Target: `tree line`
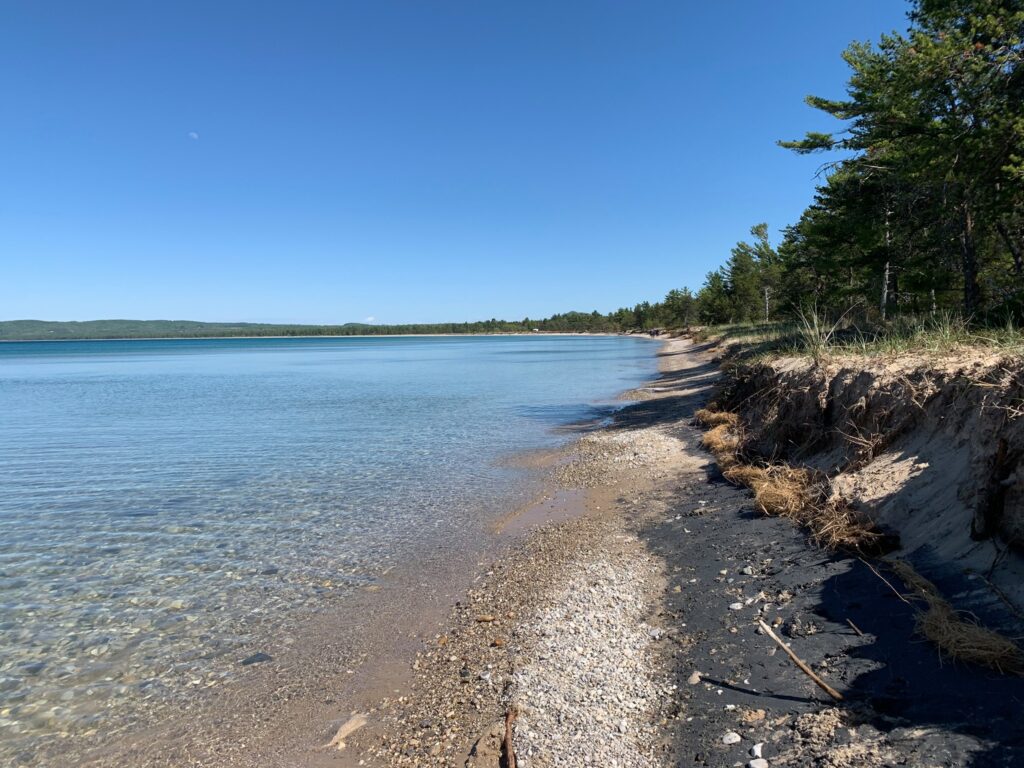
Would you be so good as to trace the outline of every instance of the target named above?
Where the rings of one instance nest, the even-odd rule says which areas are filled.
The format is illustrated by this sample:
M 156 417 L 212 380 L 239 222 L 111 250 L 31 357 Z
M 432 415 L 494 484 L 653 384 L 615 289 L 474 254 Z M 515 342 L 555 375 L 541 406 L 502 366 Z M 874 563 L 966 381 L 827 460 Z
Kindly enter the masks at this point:
M 353 323 L 334 325 L 267 324 L 257 323 L 213 323 L 192 321 L 138 320 L 104 320 L 72 322 L 25 320 L 0 321 L 0 341 L 171 338 L 330 336 L 459 334 L 554 332 L 564 333 L 615 332 L 621 329 L 607 315 L 596 311 L 559 313 L 543 319 L 525 318 L 513 321 L 494 319 L 470 322 L 399 324 L 394 325 Z
M 838 159 L 826 158 L 812 203 L 795 223 L 784 229 L 778 248 L 772 248 L 765 223 L 754 226 L 749 239 L 737 244 L 722 267 L 708 274 L 699 292 L 676 291 L 647 311 L 707 324 L 781 319 L 811 312 L 835 318 L 849 316 L 882 323 L 898 315 L 958 312 L 976 324 L 1024 317 L 1024 69 L 1024 0 L 917 0 L 911 3 L 906 33 L 883 35 L 876 44 L 853 42 L 842 55 L 850 69 L 846 98 L 835 100 L 812 96 L 806 102 L 840 121 L 834 133 L 809 132 L 803 138 L 778 144 L 797 153 L 837 153 Z

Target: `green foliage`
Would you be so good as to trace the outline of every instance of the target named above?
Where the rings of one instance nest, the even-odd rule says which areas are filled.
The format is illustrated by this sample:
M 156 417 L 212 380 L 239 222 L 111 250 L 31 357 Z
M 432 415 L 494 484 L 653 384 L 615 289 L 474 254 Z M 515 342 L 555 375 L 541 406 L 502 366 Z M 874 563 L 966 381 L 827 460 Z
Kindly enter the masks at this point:
M 786 228 L 776 252 L 769 243 L 765 224 L 752 228 L 753 241 L 737 243 L 721 268 L 709 273 L 695 300 L 698 320 L 707 325 L 787 322 L 805 350 L 829 347 L 835 329 L 855 322 L 892 346 L 908 340 L 956 338 L 954 316 L 967 325 L 992 327 L 1024 315 L 1024 68 L 1024 0 L 918 0 L 911 4 L 908 32 L 881 36 L 876 44 L 855 42 L 842 54 L 851 71 L 844 100 L 809 96 L 806 103 L 842 122 L 834 133 L 810 132 L 803 138 L 778 144 L 799 154 L 840 151 L 841 157 L 827 164 L 814 200 L 796 223 Z
M 730 257 L 725 265 L 717 271 L 709 273 L 703 286 L 696 296 L 697 313 L 704 324 L 739 323 L 770 319 L 778 313 L 776 298 L 783 275 L 778 255 L 769 242 L 767 224 L 761 223 L 752 227 L 753 243 L 740 242 L 732 249 Z
M 810 97 L 808 103 L 844 122 L 835 134 L 810 133 L 802 140 L 779 143 L 799 153 L 842 149 L 848 156 L 832 165 L 811 209 L 787 233 L 781 248 L 783 303 L 792 311 L 810 302 L 834 316 L 856 306 L 882 320 L 904 313 L 936 312 L 957 306 L 976 322 L 1003 314 L 1008 307 L 1019 314 L 1024 298 L 1024 184 L 1024 69 L 1024 4 L 1018 0 L 919 0 L 911 5 L 911 27 L 905 35 L 883 35 L 877 44 L 855 43 L 843 55 L 851 70 L 847 99 L 839 101 Z

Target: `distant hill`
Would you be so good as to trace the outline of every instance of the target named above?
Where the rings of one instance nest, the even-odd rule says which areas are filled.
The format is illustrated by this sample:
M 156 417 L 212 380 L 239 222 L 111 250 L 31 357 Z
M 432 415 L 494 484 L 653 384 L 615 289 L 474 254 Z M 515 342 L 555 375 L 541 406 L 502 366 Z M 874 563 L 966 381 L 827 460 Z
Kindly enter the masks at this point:
M 611 332 L 620 330 L 610 317 L 596 313 L 570 312 L 542 320 L 503 321 L 495 319 L 470 323 L 413 324 L 399 325 L 374 325 L 362 323 L 347 323 L 339 325 L 305 325 L 242 323 L 214 323 L 179 320 L 133 320 L 123 319 L 63 322 L 34 320 L 0 321 L 0 341 L 165 338 L 384 335 L 419 334 L 509 333 L 537 330 L 551 332 Z
M 316 326 L 245 323 L 213 323 L 179 320 L 137 320 L 115 319 L 111 320 L 75 321 L 65 322 L 30 320 L 0 321 L 0 340 L 99 339 L 240 336 L 315 335 L 339 335 L 363 333 L 368 326 L 353 323 L 340 326 Z

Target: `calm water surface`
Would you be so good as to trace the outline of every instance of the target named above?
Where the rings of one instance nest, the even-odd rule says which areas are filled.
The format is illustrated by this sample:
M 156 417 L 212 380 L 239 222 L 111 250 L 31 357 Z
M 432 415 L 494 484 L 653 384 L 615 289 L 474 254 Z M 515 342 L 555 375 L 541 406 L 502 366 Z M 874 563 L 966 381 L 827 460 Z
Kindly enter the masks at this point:
M 392 564 L 424 548 L 457 547 L 525 493 L 527 477 L 499 461 L 517 451 L 553 445 L 566 438 L 553 428 L 609 413 L 613 395 L 654 375 L 654 344 L 622 337 L 395 338 L 176 340 L 0 344 L 0 755 L 27 757 L 37 741 L 124 727 L 140 704 L 230 682 L 245 648 L 383 575 Z

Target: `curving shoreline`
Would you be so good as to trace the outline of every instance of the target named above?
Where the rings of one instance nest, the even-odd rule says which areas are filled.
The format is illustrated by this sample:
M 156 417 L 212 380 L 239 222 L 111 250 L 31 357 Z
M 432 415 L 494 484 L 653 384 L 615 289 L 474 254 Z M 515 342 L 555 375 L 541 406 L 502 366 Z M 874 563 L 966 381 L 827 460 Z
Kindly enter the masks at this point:
M 948 668 L 929 648 L 914 640 L 912 613 L 856 558 L 824 555 L 786 520 L 755 515 L 747 492 L 725 482 L 690 422 L 720 376 L 710 349 L 677 339 L 662 347 L 662 377 L 633 394 L 641 400 L 620 412 L 611 425 L 576 440 L 553 472 L 563 487 L 583 489 L 583 515 L 539 529 L 485 568 L 436 634 L 426 639 L 413 663 L 411 685 L 336 723 L 343 737 L 327 750 L 333 757 L 298 761 L 296 765 L 392 766 L 425 765 L 499 768 L 507 763 L 508 735 L 519 766 L 767 766 L 1012 765 L 1024 758 L 1016 707 L 1024 688 L 1019 678 L 994 678 L 973 668 Z M 843 691 L 845 702 L 838 707 L 759 630 L 757 620 L 770 621 L 821 678 Z
M 550 492 L 503 522 L 498 550 L 481 560 L 432 562 L 430 574 L 388 584 L 364 603 L 368 642 L 359 648 L 333 643 L 330 621 L 318 629 L 324 642 L 284 668 L 257 667 L 248 700 L 221 700 L 221 710 L 195 732 L 139 734 L 130 747 L 93 756 L 82 765 L 193 766 L 467 766 L 501 768 L 509 734 L 520 766 L 764 766 L 1009 765 L 1023 757 L 1015 706 L 1022 691 L 1019 680 L 993 680 L 972 669 L 946 668 L 928 647 L 913 641 L 913 613 L 855 559 L 824 555 L 787 521 L 754 514 L 748 492 L 725 483 L 691 423 L 720 377 L 709 348 L 671 339 L 660 349 L 661 377 L 626 396 L 636 400 L 604 427 L 585 433 L 562 451 L 540 457 L 550 476 Z M 847 699 L 837 708 L 757 627 L 757 618 L 773 624 L 794 650 Z M 374 614 L 375 607 L 404 595 L 413 599 L 404 612 Z

